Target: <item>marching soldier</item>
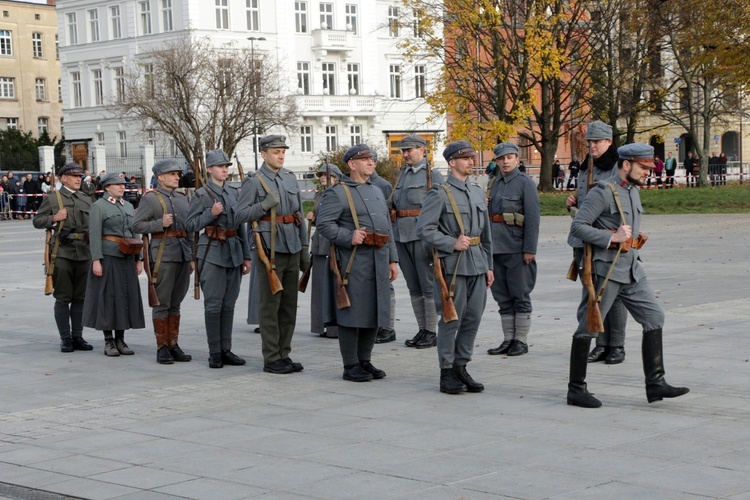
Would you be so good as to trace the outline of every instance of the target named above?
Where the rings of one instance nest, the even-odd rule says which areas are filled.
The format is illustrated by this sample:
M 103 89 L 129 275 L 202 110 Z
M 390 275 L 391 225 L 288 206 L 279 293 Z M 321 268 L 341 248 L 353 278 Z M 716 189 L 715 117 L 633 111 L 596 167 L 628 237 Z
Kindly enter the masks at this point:
M 498 347 L 487 350 L 490 355 L 506 354 L 510 356 L 519 356 L 528 352 L 528 334 L 530 330 L 532 306 L 530 295 L 534 288 L 537 274 L 536 256 L 540 221 L 540 209 L 536 185 L 528 175 L 518 170 L 518 146 L 510 141 L 495 145 L 494 154 L 499 173 L 493 180 L 489 195 L 489 206 L 493 245 L 493 264 L 495 279 L 492 288 L 493 297 L 499 307 L 504 340 Z
M 83 339 L 83 307 L 91 256 L 88 241 L 88 219 L 91 206 L 91 198 L 80 190 L 84 171 L 77 165 L 70 163 L 62 167 L 58 173 L 62 187 L 48 194 L 44 199 L 33 220 L 34 227 L 40 229 L 56 230 L 50 241 L 50 248 L 45 248 L 46 252 L 51 252 L 54 268 L 52 277 L 54 289 L 53 295 L 55 299 L 54 316 L 61 340 L 60 345 L 61 352 L 72 352 L 76 350 L 90 351 L 94 347 Z
M 577 193 L 567 197 L 566 206 L 574 218 L 578 207 L 582 205 L 590 187 L 594 187 L 598 181 L 608 179 L 616 170 L 618 159 L 617 151 L 612 142 L 612 127 L 600 121 L 594 121 L 588 125 L 586 137 L 590 150 L 581 167 L 581 171 L 586 175 L 579 183 Z M 604 361 L 608 364 L 618 364 L 623 362 L 625 358 L 624 344 L 627 320 L 627 312 L 621 301 L 616 300 L 604 319 L 604 331 L 597 336 L 595 345 L 588 357 L 589 362 L 595 362 Z M 583 242 L 570 234 L 568 238 L 568 244 L 574 248 L 574 257 L 580 273 L 583 259 Z M 593 169 L 589 168 L 593 163 Z
M 349 176 L 343 176 L 340 182 L 323 193 L 316 217 L 317 231 L 335 245 L 335 254 L 329 257 L 336 260 L 336 315 L 339 343 L 344 366 L 343 379 L 358 382 L 384 378 L 386 373 L 372 365 L 371 356 L 379 326 L 388 326 L 390 315 L 390 283 L 397 278 L 397 253 L 391 234 L 391 225 L 385 197 L 381 189 L 371 184 L 370 177 L 374 169 L 373 154 L 367 145 L 362 144 L 351 147 L 343 157 L 350 170 Z
M 196 258 L 196 270 L 200 275 L 200 284 L 204 294 L 204 315 L 209 351 L 209 368 L 221 368 L 225 365 L 245 365 L 245 360 L 231 352 L 234 310 L 239 293 L 242 275 L 249 274 L 251 254 L 247 243 L 245 226 L 236 219 L 233 209 L 238 199 L 238 189 L 225 183 L 231 161 L 223 150 L 217 149 L 206 153 L 206 166 L 210 176 L 206 185 L 195 191 L 189 206 L 186 229 L 189 233 L 204 230 L 199 239 Z
M 475 338 L 486 303 L 487 287 L 492 286 L 494 274 L 491 264 L 493 244 L 486 201 L 482 189 L 467 182 L 472 171 L 475 152 L 468 141 L 458 141 L 448 145 L 442 154 L 450 166 L 450 174 L 446 182 L 428 192 L 418 221 L 417 234 L 436 250 L 443 263 L 444 275 L 436 280 L 436 285 L 446 283 L 444 293 L 435 293 L 435 311 L 443 311 L 438 322 L 437 347 L 441 372 L 440 381 L 440 392 L 456 394 L 465 390 L 469 392 L 480 392 L 484 390 L 483 384 L 476 382 L 466 370 L 466 365 L 471 360 Z M 454 292 L 452 299 L 457 318 L 449 321 L 446 317 L 446 302 L 452 297 L 447 293 L 449 285 Z
M 670 386 L 664 379 L 662 336 L 664 313 L 658 302 L 641 264 L 638 249 L 646 241 L 639 232 L 643 210 L 640 200 L 638 187 L 643 185 L 653 167 L 654 148 L 646 144 L 636 143 L 620 147 L 617 151 L 619 156 L 618 168 L 608 180 L 599 182 L 588 194 L 571 225 L 570 235 L 591 245 L 593 249 L 593 269 L 596 298 L 584 296 L 578 310 L 578 326 L 573 336 L 570 359 L 570 370 L 567 399 L 567 404 L 589 408 L 601 407 L 601 402 L 588 392 L 586 383 L 587 359 L 591 339 L 598 334 L 589 328 L 589 303 L 599 303 L 601 316 L 605 316 L 616 299 L 621 301 L 633 317 L 643 328 L 642 353 L 647 399 L 649 403 L 686 394 L 690 389 Z
M 436 186 L 444 182 L 443 176 L 437 171 L 430 168 L 425 157 L 426 140 L 415 134 L 410 134 L 401 141 L 401 147 L 406 165 L 400 169 L 397 182 L 390 199 L 391 217 L 393 224 L 393 231 L 399 256 L 399 264 L 408 288 L 419 331 L 413 338 L 405 341 L 405 345 L 420 349 L 436 346 L 436 333 L 437 317 L 433 305 L 433 274 L 430 265 L 431 260 L 429 251 L 418 237 L 416 233 L 417 220 L 430 184 Z
M 178 344 L 180 324 L 180 306 L 188 291 L 190 283 L 190 275 L 194 267 L 192 247 L 192 235 L 185 230 L 188 212 L 188 200 L 186 195 L 178 190 L 182 165 L 174 159 L 163 159 L 153 164 L 152 171 L 158 180 L 157 188 L 143 196 L 135 213 L 133 228 L 135 233 L 150 234 L 150 246 L 148 254 L 151 261 L 150 267 L 152 274 L 148 279 L 155 279 L 155 288 L 159 304 L 152 308 L 152 318 L 157 348 L 157 363 L 168 364 L 191 361 L 192 357 L 184 353 Z
M 296 323 L 299 273 L 307 268 L 310 259 L 305 226 L 301 213 L 302 205 L 299 186 L 294 173 L 283 168 L 287 147 L 285 136 L 269 135 L 260 139 L 259 143 L 264 163 L 254 176 L 243 183 L 240 200 L 235 209 L 237 223 L 250 222 L 261 240 L 261 247 L 257 248 L 259 255 L 262 251 L 267 258 L 266 272 L 259 270 L 261 318 L 260 324 L 265 373 L 283 374 L 302 371 L 302 364 L 293 362 L 290 357 L 292 339 Z M 273 294 L 271 279 L 279 282 L 284 289 Z

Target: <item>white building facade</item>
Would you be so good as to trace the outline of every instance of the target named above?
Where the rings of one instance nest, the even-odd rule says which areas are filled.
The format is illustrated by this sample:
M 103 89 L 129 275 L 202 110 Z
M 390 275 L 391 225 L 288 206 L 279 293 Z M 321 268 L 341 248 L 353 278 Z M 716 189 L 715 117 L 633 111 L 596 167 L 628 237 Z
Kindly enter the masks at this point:
M 413 27 L 404 22 L 403 5 L 397 0 L 332 0 L 326 1 L 256 0 L 59 0 L 57 4 L 65 136 L 76 147 L 107 152 L 107 156 L 125 157 L 139 155 L 144 144 L 153 145 L 157 156 L 176 153 L 170 139 L 114 113 L 108 104 L 114 101 L 130 65 L 141 58 L 145 52 L 171 38 L 189 33 L 196 37 L 208 37 L 217 45 L 233 42 L 267 55 L 277 62 L 291 94 L 296 94 L 300 116 L 288 138 L 287 168 L 298 171 L 307 170 L 326 151 L 365 142 L 400 159 L 399 140 L 406 134 L 416 132 L 428 139 L 431 151 L 442 152 L 441 138 L 445 136 L 445 118 L 430 122 L 431 111 L 423 98 L 430 72 L 424 64 L 408 64 L 400 54 L 398 43 Z M 247 168 L 253 163 L 252 138 L 240 144 L 238 155 Z M 445 163 L 438 153 L 432 156 L 438 165 Z M 281 130 L 264 133 L 285 133 Z

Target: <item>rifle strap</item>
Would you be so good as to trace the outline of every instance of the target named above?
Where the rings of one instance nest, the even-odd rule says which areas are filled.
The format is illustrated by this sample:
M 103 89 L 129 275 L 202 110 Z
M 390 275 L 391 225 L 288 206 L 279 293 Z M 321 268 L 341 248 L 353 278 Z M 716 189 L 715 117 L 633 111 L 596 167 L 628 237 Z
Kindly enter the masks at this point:
M 209 237 L 209 240 L 205 250 L 202 262 L 199 262 L 198 275 L 202 274 L 206 261 L 208 254 L 214 240 L 214 239 Z M 210 182 L 210 178 L 204 186 L 206 191 L 214 202 L 220 201 L 216 197 L 207 183 Z M 195 257 L 197 260 L 197 249 L 196 247 Z M 209 235 L 206 233 L 207 237 Z
M 605 289 L 621 253 L 622 245 L 619 245 L 617 252 L 611 264 L 598 293 L 596 298 L 597 302 L 601 301 Z M 607 185 L 613 194 L 614 200 L 620 214 L 622 222 L 622 225 L 626 225 L 626 220 L 618 194 L 613 184 L 607 181 Z
M 345 184 L 341 182 L 341 185 L 344 190 L 356 230 L 360 229 L 357 212 L 356 211 L 349 187 Z M 350 258 L 345 269 L 345 272 L 342 281 L 345 286 L 348 284 L 348 276 L 352 267 L 354 259 L 358 246 L 356 244 L 353 248 Z
M 401 169 L 399 169 L 394 187 L 389 196 L 387 202 L 388 207 L 391 207 L 393 195 L 394 195 L 396 189 L 395 188 L 398 187 L 400 181 L 406 169 L 410 167 L 407 166 L 405 167 L 401 167 Z
M 158 273 L 167 239 L 165 234 L 161 239 L 160 245 L 158 250 L 156 259 L 153 267 L 151 281 L 156 286 Z M 163 214 L 169 213 L 164 200 L 162 194 L 155 190 L 154 192 L 163 209 Z
M 61 240 L 61 232 L 64 226 L 65 218 L 59 222 L 56 237 L 51 254 L 49 274 L 52 275 L 54 268 Z M 58 206 L 57 213 L 64 208 L 62 197 L 59 190 L 54 190 Z
M 270 258 L 271 268 L 275 271 L 275 261 L 276 225 L 276 210 L 275 206 L 270 209 L 270 219 L 271 217 L 270 226 L 271 224 L 270 231 L 271 233 L 270 238 L 271 242 L 270 247 Z M 259 173 L 253 177 L 258 179 L 261 185 L 268 195 L 271 191 L 268 185 L 264 180 L 261 173 Z
M 446 184 L 440 185 L 445 191 L 452 208 L 462 236 L 465 235 L 465 230 L 462 217 L 455 199 L 451 191 Z M 458 265 L 463 252 L 459 252 L 456 263 L 450 286 L 450 296 L 453 297 L 456 278 L 457 278 Z

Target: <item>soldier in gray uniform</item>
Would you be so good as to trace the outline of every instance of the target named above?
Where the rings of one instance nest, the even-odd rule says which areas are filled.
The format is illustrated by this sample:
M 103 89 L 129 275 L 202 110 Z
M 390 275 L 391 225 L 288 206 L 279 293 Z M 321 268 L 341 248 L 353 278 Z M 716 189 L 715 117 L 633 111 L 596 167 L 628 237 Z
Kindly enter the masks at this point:
M 76 164 L 70 163 L 62 167 L 58 173 L 62 187 L 46 196 L 33 219 L 33 227 L 40 229 L 55 229 L 50 242 L 51 248 L 44 251 L 51 251 L 59 239 L 58 248 L 53 275 L 54 316 L 61 340 L 60 345 L 61 352 L 72 352 L 76 350 L 92 351 L 93 347 L 83 339 L 83 309 L 87 279 L 91 256 L 87 239 L 88 221 L 91 204 L 91 198 L 80 190 L 84 171 Z
M 152 308 L 152 318 L 157 348 L 157 362 L 161 364 L 171 364 L 175 361 L 186 362 L 192 360 L 191 356 L 184 353 L 178 343 L 180 323 L 180 306 L 188 291 L 190 283 L 190 275 L 194 267 L 192 247 L 192 236 L 186 229 L 188 210 L 188 200 L 186 195 L 178 190 L 182 165 L 174 159 L 163 159 L 153 164 L 152 171 L 158 180 L 157 188 L 143 196 L 136 211 L 133 226 L 134 233 L 150 234 L 150 246 L 149 251 L 151 272 L 156 278 L 155 288 L 160 304 Z
M 480 392 L 484 390 L 483 384 L 476 382 L 466 370 L 466 365 L 471 360 L 475 338 L 486 303 L 487 289 L 494 282 L 494 273 L 491 265 L 493 244 L 486 201 L 482 189 L 467 182 L 474 165 L 475 151 L 467 141 L 458 141 L 448 145 L 442 154 L 450 166 L 450 174 L 446 183 L 429 191 L 425 199 L 418 221 L 417 234 L 436 250 L 443 263 L 444 279 L 454 290 L 453 301 L 458 319 L 448 322 L 441 313 L 444 306 L 441 293 L 435 292 L 435 306 L 440 316 L 437 337 L 437 347 L 440 369 L 440 392 L 456 394 L 465 390 L 469 392 Z
M 618 158 L 617 152 L 612 141 L 612 127 L 600 121 L 594 121 L 588 125 L 586 136 L 590 151 L 581 167 L 582 177 L 579 182 L 577 193 L 567 197 L 566 206 L 573 217 L 583 202 L 589 189 L 589 182 L 595 185 L 598 181 L 608 179 L 616 169 Z M 596 345 L 589 355 L 588 360 L 592 362 L 604 361 L 608 364 L 615 364 L 622 363 L 625 358 L 624 344 L 627 320 L 627 311 L 620 300 L 616 300 L 604 320 L 604 331 L 597 336 Z M 574 257 L 577 263 L 580 273 L 582 269 L 583 249 L 583 242 L 570 234 L 568 238 L 568 244 L 574 248 Z M 589 170 L 589 158 L 593 158 L 593 171 Z
M 534 288 L 537 274 L 536 256 L 540 221 L 540 211 L 536 184 L 528 175 L 518 170 L 518 146 L 511 142 L 504 142 L 494 147 L 494 157 L 499 173 L 493 180 L 489 195 L 489 207 L 493 244 L 493 264 L 495 279 L 492 289 L 493 296 L 499 307 L 504 340 L 497 348 L 487 350 L 490 355 L 506 354 L 510 356 L 519 356 L 528 352 L 528 334 L 530 330 L 532 306 L 530 295 Z
M 186 226 L 188 233 L 204 230 L 199 239 L 196 258 L 197 267 L 196 272 L 200 272 L 200 282 L 204 295 L 204 314 L 209 352 L 209 367 L 221 368 L 225 365 L 244 366 L 245 360 L 231 352 L 234 309 L 239 293 L 242 275 L 249 274 L 251 254 L 247 241 L 245 225 L 238 221 L 233 210 L 239 196 L 237 188 L 227 185 L 226 180 L 231 160 L 222 150 L 217 149 L 206 153 L 206 166 L 210 176 L 206 185 L 195 191 L 190 203 Z
M 376 339 L 376 343 L 388 343 L 396 340 L 395 323 L 396 299 L 395 294 L 395 290 L 392 282 L 390 285 L 391 311 L 390 319 L 388 325 L 383 327 L 379 327 Z M 369 181 L 382 190 L 387 200 L 393 191 L 393 186 L 385 179 L 380 176 L 374 169 Z M 372 149 L 373 157 L 373 161 L 377 166 L 377 157 L 376 152 Z
M 406 165 L 400 169 L 395 187 L 390 199 L 391 217 L 396 245 L 399 255 L 399 264 L 408 288 L 419 331 L 412 339 L 406 340 L 405 345 L 418 348 L 428 348 L 436 345 L 436 333 L 437 317 L 434 310 L 433 279 L 430 251 L 416 235 L 417 218 L 428 190 L 427 163 L 425 156 L 426 140 L 415 134 L 410 134 L 401 141 L 401 147 Z M 431 179 L 433 187 L 442 184 L 445 180 L 437 170 L 431 170 Z
M 654 165 L 653 160 L 654 148 L 646 144 L 636 143 L 620 147 L 618 169 L 608 180 L 599 182 L 589 193 L 571 225 L 571 235 L 593 246 L 593 273 L 596 293 L 601 296 L 600 305 L 601 315 L 605 317 L 615 300 L 619 298 L 636 321 L 643 327 L 642 354 L 648 403 L 689 393 L 689 388 L 673 387 L 665 382 L 662 344 L 663 310 L 658 304 L 639 257 L 640 227 L 643 210 L 640 200 L 638 186 L 642 186 Z M 586 382 L 587 358 L 591 340 L 597 333 L 588 329 L 588 297 L 585 289 L 577 317 L 579 324 L 573 336 L 570 359 L 570 372 L 567 399 L 569 405 L 592 408 L 601 406 L 601 402 L 588 392 Z
M 264 270 L 259 270 L 261 316 L 260 325 L 265 372 L 281 374 L 303 371 L 303 364 L 293 362 L 290 357 L 292 339 L 296 323 L 299 272 L 307 267 L 310 258 L 307 243 L 307 233 L 301 212 L 302 208 L 300 189 L 294 173 L 283 168 L 287 147 L 285 136 L 269 135 L 260 139 L 259 143 L 264 163 L 254 176 L 243 183 L 239 202 L 235 208 L 236 219 L 239 223 L 250 222 L 253 226 L 253 230 L 260 233 L 267 256 L 283 287 L 282 291 L 272 295 L 268 273 Z
M 339 343 L 344 367 L 343 378 L 350 381 L 361 382 L 385 377 L 386 373 L 372 365 L 371 358 L 378 327 L 387 325 L 390 317 L 390 298 L 389 285 L 397 276 L 397 253 L 391 234 L 391 225 L 385 197 L 381 189 L 373 185 L 370 180 L 374 165 L 371 151 L 368 146 L 362 144 L 351 147 L 344 155 L 344 159 L 350 170 L 350 175 L 342 177 L 340 182 L 324 192 L 318 208 L 316 220 L 317 228 L 323 237 L 335 244 L 337 262 L 351 305 L 342 309 L 336 308 L 336 319 L 339 326 Z
M 103 176 L 100 182 L 104 192 L 101 198 L 92 205 L 89 218 L 90 244 L 92 261 L 88 276 L 83 319 L 84 326 L 103 331 L 105 342 L 105 356 L 134 355 L 124 340 L 124 330 L 145 328 L 144 314 L 138 277 L 144 268 L 141 258 L 141 244 L 131 245 L 128 240 L 135 238 L 132 228 L 135 212 L 133 206 L 123 198 L 127 181 L 123 173 L 110 173 Z

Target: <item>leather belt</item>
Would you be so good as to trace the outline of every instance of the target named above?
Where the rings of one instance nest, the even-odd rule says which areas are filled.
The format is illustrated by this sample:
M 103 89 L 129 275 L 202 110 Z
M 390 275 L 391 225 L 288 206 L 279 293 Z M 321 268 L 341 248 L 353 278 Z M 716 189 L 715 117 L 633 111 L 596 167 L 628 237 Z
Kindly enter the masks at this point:
M 396 212 L 396 216 L 400 218 L 407 217 L 416 217 L 420 215 L 421 211 L 421 209 L 413 209 L 409 210 L 397 210 Z
M 276 222 L 278 223 L 282 223 L 286 224 L 295 223 L 296 219 L 294 215 L 290 215 L 282 216 L 277 215 L 276 218 Z M 271 222 L 271 217 L 267 216 L 263 216 L 259 219 L 262 221 L 269 222 Z
M 123 238 L 118 236 L 110 235 L 104 235 L 103 234 L 102 239 L 120 244 L 122 242 Z
M 65 238 L 69 240 L 84 241 L 88 241 L 88 233 L 86 232 L 76 232 L 74 233 L 68 233 L 66 237 Z
M 470 246 L 476 246 L 480 245 L 481 242 L 481 238 L 478 236 L 474 237 L 470 237 Z
M 362 244 L 369 246 L 374 246 L 379 248 L 387 244 L 389 240 L 389 235 L 382 234 L 373 232 L 366 232 L 365 238 Z
M 160 239 L 166 237 L 187 238 L 187 233 L 183 230 L 167 230 L 169 231 L 152 233 L 151 237 Z
M 237 229 L 231 228 L 233 229 L 216 226 L 206 226 L 205 231 L 208 237 L 222 242 L 226 241 L 228 237 L 235 237 L 238 233 Z
M 502 214 L 491 214 L 490 218 L 491 222 L 502 223 L 506 222 Z

